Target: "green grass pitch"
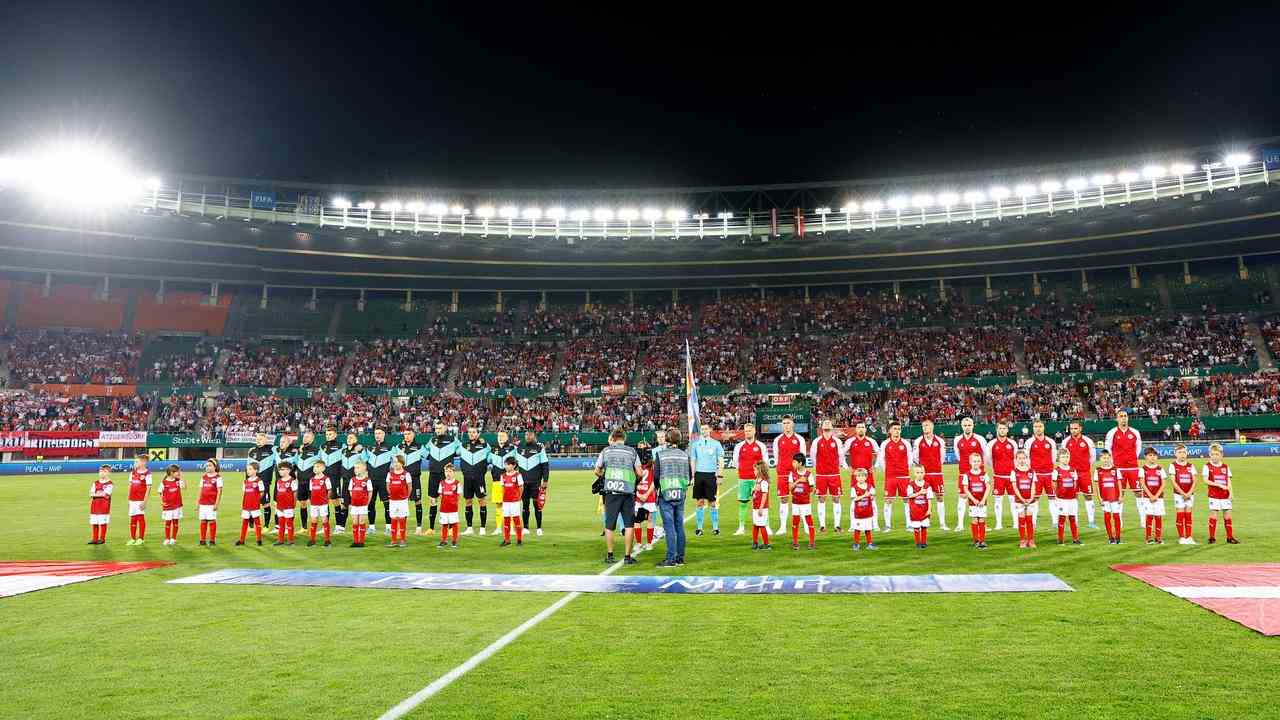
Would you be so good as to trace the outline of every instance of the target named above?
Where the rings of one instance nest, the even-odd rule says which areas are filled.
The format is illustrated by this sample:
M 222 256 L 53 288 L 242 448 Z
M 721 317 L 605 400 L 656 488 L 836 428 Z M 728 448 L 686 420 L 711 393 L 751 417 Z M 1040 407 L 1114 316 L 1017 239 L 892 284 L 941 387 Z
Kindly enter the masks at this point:
M 853 554 L 846 536 L 820 535 L 818 552 L 795 552 L 780 541 L 773 553 L 750 552 L 749 538 L 735 537 L 736 512 L 727 494 L 720 537 L 689 538 L 687 574 L 906 574 L 940 572 L 1053 572 L 1075 588 L 1075 593 L 940 595 L 763 596 L 583 595 L 418 708 L 413 718 L 811 717 L 1192 718 L 1258 717 L 1280 700 L 1280 639 L 1269 638 L 1108 569 L 1120 562 L 1255 562 L 1280 560 L 1280 461 L 1235 458 L 1239 546 L 1203 545 L 1207 512 L 1202 491 L 1196 518 L 1197 547 L 1143 545 L 1131 500 L 1126 505 L 1127 545 L 1108 547 L 1102 530 L 1086 530 L 1083 548 L 1053 544 L 1043 510 L 1039 550 L 1018 551 L 1014 528 L 990 533 L 991 551 L 971 550 L 967 533 L 931 532 L 929 550 L 918 552 L 896 516 L 894 532 L 879 535 L 880 552 Z M 225 567 L 439 571 L 596 573 L 606 568 L 588 472 L 560 472 L 553 479 L 544 535 L 519 548 L 499 549 L 497 537 L 464 537 L 458 552 L 436 550 L 435 540 L 411 537 L 408 550 L 348 548 L 346 535 L 332 548 L 232 547 L 238 528 L 238 474 L 229 474 L 217 548 L 197 548 L 192 489 L 178 548 L 163 547 L 157 501 L 149 503 L 149 544 L 127 548 L 126 502 L 117 497 L 107 546 L 86 547 L 89 475 L 0 477 L 0 560 L 173 560 L 175 566 L 0 599 L 0 647 L 6 651 L 2 716 L 27 718 L 376 717 L 555 601 L 560 594 L 402 591 L 244 586 L 174 586 L 163 581 Z M 657 550 L 623 572 L 652 573 Z

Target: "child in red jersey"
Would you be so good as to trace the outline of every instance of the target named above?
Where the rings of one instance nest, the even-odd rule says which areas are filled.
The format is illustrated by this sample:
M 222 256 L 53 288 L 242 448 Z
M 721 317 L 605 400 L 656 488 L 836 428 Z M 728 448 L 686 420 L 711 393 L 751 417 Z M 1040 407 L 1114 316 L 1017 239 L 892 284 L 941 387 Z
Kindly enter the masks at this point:
M 246 463 L 246 475 L 243 483 L 242 506 L 241 515 L 242 521 L 239 539 L 234 545 L 243 547 L 251 523 L 253 525 L 258 546 L 262 546 L 262 499 L 265 495 L 267 490 L 264 483 L 258 475 L 259 469 L 259 464 L 253 460 Z
M 752 524 L 753 550 L 761 549 L 766 550 L 772 550 L 769 539 L 768 526 L 770 500 L 769 498 L 771 479 L 767 463 L 762 460 L 755 464 L 754 469 L 756 477 L 753 483 L 750 501 L 752 510 Z
M 171 463 L 166 469 L 166 473 L 158 490 L 161 497 L 162 511 L 162 520 L 164 524 L 164 546 L 175 546 L 178 533 L 179 522 L 183 514 L 183 499 L 182 492 L 185 488 L 185 482 L 181 477 L 179 465 Z
M 637 478 L 635 488 L 635 506 L 634 535 L 637 549 L 652 550 L 654 538 L 654 518 L 658 512 L 656 490 L 653 480 L 652 463 L 643 465 L 643 471 Z
M 1020 541 L 1019 548 L 1035 548 L 1035 517 L 1038 499 L 1037 492 L 1039 485 L 1036 475 L 1032 470 L 1028 453 L 1020 448 L 1015 455 L 1013 476 L 1011 485 L 1015 512 L 1018 522 Z
M 873 529 L 876 521 L 875 490 L 868 477 L 868 469 L 861 467 L 856 467 L 853 472 L 853 479 L 850 487 L 851 495 L 851 508 L 852 550 L 857 551 L 861 550 L 862 536 L 865 532 L 866 546 L 868 550 L 878 549 L 873 542 Z
M 1168 467 L 1169 478 L 1174 491 L 1175 521 L 1179 539 L 1178 543 L 1183 545 L 1196 544 L 1193 539 L 1192 510 L 1194 504 L 1195 476 L 1195 467 L 1189 460 L 1189 454 L 1185 445 L 1179 442 L 1175 447 L 1175 459 Z
M 217 520 L 217 514 L 221 499 L 224 485 L 220 472 L 220 465 L 216 459 L 208 459 L 205 464 L 205 471 L 200 480 L 198 503 L 198 517 L 200 524 L 200 546 L 216 546 Z
M 405 470 L 406 461 L 404 456 L 396 456 L 393 460 L 386 481 L 389 500 L 388 513 L 390 520 L 390 532 L 391 538 L 386 547 L 407 547 L 407 519 L 409 511 L 409 499 L 412 488 L 412 482 Z
M 145 513 L 147 497 L 151 491 L 152 483 L 152 477 L 147 465 L 146 456 L 140 455 L 134 459 L 134 466 L 130 473 L 128 495 L 128 513 L 130 520 L 130 539 L 127 545 L 141 545 L 145 543 L 146 521 Z
M 373 490 L 372 481 L 368 473 L 368 467 L 366 461 L 360 460 L 353 465 L 353 475 L 347 485 L 347 495 L 345 499 L 349 506 L 349 520 L 351 528 L 352 540 L 350 547 L 357 548 L 364 548 L 368 529 L 368 506 L 372 497 Z
M 521 474 L 517 469 L 517 459 L 513 456 L 505 459 L 504 464 L 505 470 L 501 478 L 502 498 L 503 540 L 498 547 L 507 547 L 511 545 L 510 538 L 513 524 L 515 529 L 516 539 L 516 545 L 522 545 L 523 530 L 521 516 L 521 500 L 523 493 L 523 480 Z
M 993 488 L 987 474 L 981 453 L 970 453 L 969 468 L 960 474 L 962 496 L 966 503 L 971 526 L 971 534 L 974 547 L 978 549 L 988 548 L 986 541 L 987 498 Z
M 441 525 L 441 539 L 437 547 L 443 548 L 448 547 L 457 548 L 458 544 L 459 510 L 459 498 L 461 487 L 455 476 L 454 465 L 445 465 L 444 472 L 444 477 L 439 486 L 439 514 L 438 518 Z M 452 541 L 448 539 L 452 531 Z
M 1052 473 L 1053 493 L 1050 503 L 1057 506 L 1053 514 L 1056 518 L 1058 544 L 1064 544 L 1066 527 L 1069 523 L 1073 545 L 1081 545 L 1078 525 L 1080 482 L 1078 473 L 1071 465 L 1071 455 L 1069 449 L 1063 448 L 1057 452 L 1056 464 Z
M 96 545 L 105 543 L 107 526 L 110 520 L 111 498 L 114 488 L 113 480 L 110 475 L 110 465 L 104 464 L 100 466 L 98 478 L 92 483 L 90 495 L 91 501 L 90 513 L 91 539 L 87 544 Z
M 1121 529 L 1122 495 L 1124 480 L 1119 469 L 1113 464 L 1113 456 L 1109 450 L 1104 449 L 1099 452 L 1099 466 L 1096 472 L 1097 491 L 1104 516 L 1104 522 L 1108 537 L 1108 544 L 1121 544 Z
M 927 534 L 931 516 L 930 487 L 925 475 L 924 467 L 918 464 L 913 464 L 910 471 L 911 477 L 906 486 L 905 499 L 908 511 L 908 518 L 907 527 L 913 532 L 917 549 L 927 549 Z
M 309 520 L 309 536 L 308 547 L 316 546 L 318 526 L 323 525 L 323 547 L 331 547 L 331 514 L 333 483 L 325 474 L 326 464 L 323 460 L 318 460 L 313 465 L 311 478 L 308 483 L 307 493 Z
M 281 463 L 276 466 L 277 476 L 275 483 L 273 503 L 277 522 L 277 540 L 273 545 L 278 546 L 294 544 L 294 517 L 298 487 L 292 471 L 292 466 L 287 463 Z
M 1145 535 L 1148 544 L 1162 544 L 1163 519 L 1165 514 L 1164 492 L 1165 476 L 1164 469 L 1159 466 L 1158 453 L 1154 447 L 1148 447 L 1144 452 L 1143 463 L 1139 470 L 1142 508 L 1145 518 Z
M 1209 461 L 1203 468 L 1203 476 L 1207 489 L 1210 513 L 1208 531 L 1208 540 L 1210 544 L 1216 543 L 1217 518 L 1213 513 L 1220 512 L 1223 520 L 1228 544 L 1239 544 L 1239 540 L 1234 535 L 1231 514 L 1234 493 L 1231 470 L 1223 461 L 1223 446 L 1215 442 L 1209 446 Z
M 812 472 L 806 468 L 806 455 L 801 452 L 793 453 L 790 472 L 791 482 L 790 492 L 791 514 L 791 530 L 793 542 L 793 550 L 799 550 L 799 527 L 802 522 L 806 525 L 809 540 L 808 547 L 811 551 L 816 549 L 814 524 L 812 514 L 812 495 L 814 488 L 814 480 Z

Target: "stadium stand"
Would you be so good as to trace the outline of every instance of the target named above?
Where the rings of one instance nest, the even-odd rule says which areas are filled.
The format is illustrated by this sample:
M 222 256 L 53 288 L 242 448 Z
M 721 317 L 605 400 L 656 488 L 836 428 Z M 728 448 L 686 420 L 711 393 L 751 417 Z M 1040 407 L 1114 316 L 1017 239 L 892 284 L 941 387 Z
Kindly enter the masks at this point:
M 529 341 L 501 343 L 484 340 L 475 340 L 460 346 L 459 371 L 457 381 L 458 387 L 473 390 L 486 390 L 520 388 L 539 389 L 550 383 L 558 348 L 553 344 Z
M 5 365 L 9 373 L 9 383 L 14 386 L 39 383 L 123 385 L 137 383 L 142 344 L 141 336 L 115 332 L 84 332 L 49 330 L 23 330 L 14 334 L 5 355 Z
M 350 387 L 423 387 L 444 388 L 454 355 L 453 341 L 441 338 L 420 337 L 409 339 L 376 339 L 358 344 L 349 382 Z
M 1240 415 L 1263 414 L 1276 411 L 1280 400 L 1280 375 L 1272 373 L 1247 376 L 1225 374 L 1207 377 L 1200 381 L 1199 389 L 1203 398 L 1203 415 Z
M 703 335 L 689 344 L 700 383 L 706 385 L 735 386 L 743 382 L 740 360 L 740 351 L 751 343 L 745 336 L 729 334 Z M 647 384 L 658 386 L 683 386 L 685 378 L 685 335 L 681 333 L 669 333 L 652 340 L 646 351 Z
M 1209 313 L 1220 311 L 1247 311 L 1255 309 L 1269 300 L 1269 291 L 1264 280 L 1260 277 L 1251 276 L 1249 280 L 1242 280 L 1235 272 L 1219 271 L 1193 277 L 1189 284 L 1181 277 L 1169 281 L 1169 296 L 1173 310 Z
M 47 298 L 43 296 L 43 287 L 32 283 L 20 283 L 20 301 L 16 318 L 16 326 L 21 329 L 68 328 L 90 329 L 105 331 L 120 331 L 123 326 L 125 303 L 123 297 L 115 295 L 104 301 L 98 297 L 99 288 L 69 284 L 53 285 Z
M 1156 415 L 1199 415 L 1199 408 L 1193 393 L 1194 382 L 1178 378 L 1127 378 L 1115 380 L 1099 380 L 1086 385 L 1082 394 L 1089 411 L 1099 417 L 1113 417 L 1118 410 L 1123 409 L 1133 414 L 1151 416 L 1154 409 Z
M 564 370 L 560 386 L 570 393 L 585 392 L 593 388 L 599 389 L 603 386 L 629 386 L 635 373 L 637 356 L 641 340 L 633 335 L 611 333 L 594 337 L 583 337 L 571 341 L 566 345 Z
M 1246 330 L 1247 319 L 1240 314 L 1196 316 L 1182 314 L 1172 318 L 1148 318 L 1139 322 L 1135 330 L 1147 368 L 1208 368 L 1227 365 L 1247 367 L 1257 367 L 1256 351 Z
M 9 396 L 0 405 L 0 430 L 10 431 L 33 430 L 131 430 L 145 427 L 150 403 L 145 397 L 100 397 L 66 396 L 35 392 Z
M 1097 326 L 1075 320 L 1064 320 L 1058 323 L 1044 323 L 1027 329 L 1025 333 L 1025 357 L 1030 372 L 1037 375 L 1048 374 L 1130 370 L 1135 365 L 1135 359 L 1123 336 L 1115 326 Z
M 334 342 L 286 341 L 273 340 L 269 341 L 236 343 L 226 347 L 227 360 L 221 376 L 222 383 L 229 386 L 288 387 L 331 387 L 336 384 L 349 347 Z
M 223 336 L 233 297 L 229 294 L 220 294 L 216 305 L 207 305 L 208 295 L 199 292 L 166 291 L 163 303 L 157 302 L 153 293 L 143 292 L 138 295 L 132 326 L 134 330 L 150 332 L 159 331 L 185 332 L 213 336 Z
M 140 379 L 141 383 L 168 383 L 176 385 L 206 384 L 212 381 L 219 350 L 218 346 L 201 338 L 180 336 L 166 336 L 148 341 L 142 353 Z

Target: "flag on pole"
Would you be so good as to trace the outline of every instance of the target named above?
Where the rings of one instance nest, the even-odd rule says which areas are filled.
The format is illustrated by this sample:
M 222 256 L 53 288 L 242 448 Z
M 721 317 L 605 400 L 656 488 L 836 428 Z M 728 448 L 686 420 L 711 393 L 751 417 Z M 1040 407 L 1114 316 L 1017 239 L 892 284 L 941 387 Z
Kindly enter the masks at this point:
M 686 410 L 688 417 L 688 437 L 691 439 L 699 437 L 700 419 L 699 400 L 697 386 L 693 371 L 691 355 L 691 350 L 688 339 L 686 337 L 686 401 L 687 405 Z

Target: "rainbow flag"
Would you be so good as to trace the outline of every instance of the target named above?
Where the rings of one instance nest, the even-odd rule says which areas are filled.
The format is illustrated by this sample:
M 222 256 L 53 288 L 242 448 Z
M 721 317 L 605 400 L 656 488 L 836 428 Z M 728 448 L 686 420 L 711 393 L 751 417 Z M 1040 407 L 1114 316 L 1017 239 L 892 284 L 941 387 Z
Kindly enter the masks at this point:
M 699 399 L 696 380 L 694 375 L 691 356 L 691 350 L 688 339 L 686 337 L 686 376 L 685 380 L 686 390 L 686 410 L 688 418 L 688 438 L 693 439 L 699 437 L 700 420 Z

